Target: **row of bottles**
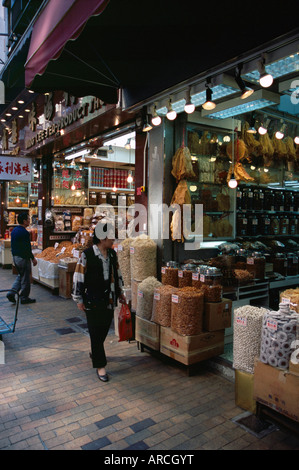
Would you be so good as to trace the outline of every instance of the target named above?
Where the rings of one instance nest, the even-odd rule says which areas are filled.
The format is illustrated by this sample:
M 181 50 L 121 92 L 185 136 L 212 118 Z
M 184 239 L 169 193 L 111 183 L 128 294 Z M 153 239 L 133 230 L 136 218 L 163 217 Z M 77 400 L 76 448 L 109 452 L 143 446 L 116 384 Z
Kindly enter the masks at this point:
M 299 192 L 294 192 L 287 190 L 278 190 L 244 187 L 239 187 L 237 191 L 237 210 L 245 210 L 268 211 L 291 212 L 299 212 Z
M 296 215 L 284 213 L 285 214 L 258 214 L 254 213 L 250 214 L 242 213 L 237 213 L 237 221 L 236 232 L 237 236 L 255 236 L 260 235 L 264 236 L 271 235 L 299 235 L 299 228 L 298 219 Z

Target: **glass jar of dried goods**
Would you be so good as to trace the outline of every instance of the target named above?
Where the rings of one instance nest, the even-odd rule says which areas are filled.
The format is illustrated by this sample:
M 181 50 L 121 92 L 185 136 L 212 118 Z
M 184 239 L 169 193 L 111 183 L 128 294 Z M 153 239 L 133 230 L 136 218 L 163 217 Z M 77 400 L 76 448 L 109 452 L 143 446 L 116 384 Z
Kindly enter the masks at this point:
M 288 264 L 286 255 L 283 253 L 276 253 L 273 260 L 273 271 L 285 276 L 287 275 L 287 266 Z
M 174 261 L 168 261 L 165 266 L 161 268 L 161 276 L 162 284 L 165 285 L 169 285 L 174 287 L 178 287 L 178 279 L 179 263 L 178 263 Z
M 247 257 L 247 264 L 246 269 L 250 272 L 254 274 L 255 279 L 261 279 L 263 280 L 265 276 L 265 258 L 261 253 L 257 252 L 252 252 L 251 256 Z
M 200 274 L 200 281 L 202 282 L 202 286 L 204 290 L 204 296 L 206 302 L 220 302 L 222 298 L 222 277 L 223 279 L 222 272 L 217 268 L 213 267 L 209 267 L 204 270 L 204 274 Z
M 197 267 L 193 264 L 186 264 L 181 266 L 181 268 L 178 272 L 178 287 L 180 288 L 190 286 L 192 286 L 192 275 L 195 271 Z

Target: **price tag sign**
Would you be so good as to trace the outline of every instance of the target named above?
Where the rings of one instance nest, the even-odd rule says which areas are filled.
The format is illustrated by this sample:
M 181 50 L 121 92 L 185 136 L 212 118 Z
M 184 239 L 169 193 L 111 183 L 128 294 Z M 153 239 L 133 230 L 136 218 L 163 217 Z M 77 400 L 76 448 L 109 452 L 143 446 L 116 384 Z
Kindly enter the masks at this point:
M 197 273 L 192 273 L 192 280 L 198 281 L 199 279 L 199 274 Z
M 247 318 L 241 317 L 237 317 L 236 319 L 236 323 L 239 325 L 243 326 L 247 326 Z
M 160 293 L 154 293 L 154 299 L 159 301 L 160 299 Z
M 174 303 L 178 303 L 178 295 L 176 295 L 172 294 L 172 302 Z

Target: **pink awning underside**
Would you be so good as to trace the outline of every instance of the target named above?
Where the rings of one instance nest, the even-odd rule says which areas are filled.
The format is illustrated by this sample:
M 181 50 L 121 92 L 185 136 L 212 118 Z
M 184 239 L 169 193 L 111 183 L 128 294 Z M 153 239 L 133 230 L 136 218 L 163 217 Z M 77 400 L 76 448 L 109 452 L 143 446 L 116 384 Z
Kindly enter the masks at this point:
M 25 84 L 29 89 L 34 77 L 38 74 L 42 76 L 50 60 L 57 59 L 61 53 L 67 41 L 76 39 L 79 35 L 88 19 L 92 16 L 101 14 L 104 10 L 109 2 L 109 0 L 50 0 L 38 18 L 34 25 L 26 64 L 25 65 Z

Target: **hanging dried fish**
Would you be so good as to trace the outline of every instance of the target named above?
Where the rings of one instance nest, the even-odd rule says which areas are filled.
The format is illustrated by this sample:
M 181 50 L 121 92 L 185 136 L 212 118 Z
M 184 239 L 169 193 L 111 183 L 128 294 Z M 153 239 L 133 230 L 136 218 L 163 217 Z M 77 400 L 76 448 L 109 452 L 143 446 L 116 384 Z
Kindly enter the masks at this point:
M 241 135 L 247 148 L 248 154 L 259 154 L 260 152 L 260 143 L 254 138 L 253 134 L 248 132 L 249 128 L 250 127 L 248 122 L 245 122 L 245 123 L 242 129 Z
M 188 147 L 180 147 L 176 152 L 172 160 L 172 169 L 171 173 L 176 179 L 178 181 L 185 179 L 195 178 L 195 174 L 193 170 L 192 165 L 191 155 Z
M 244 160 L 248 155 L 247 150 L 245 143 L 242 139 L 237 139 L 233 142 L 230 142 L 227 147 L 227 153 L 231 159 L 233 159 L 237 162 Z M 234 158 L 233 157 L 233 143 L 234 145 Z

